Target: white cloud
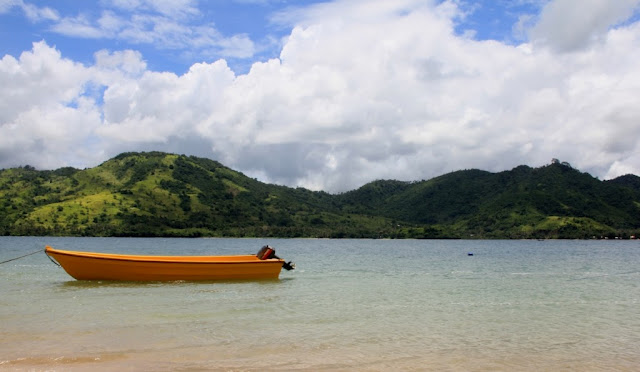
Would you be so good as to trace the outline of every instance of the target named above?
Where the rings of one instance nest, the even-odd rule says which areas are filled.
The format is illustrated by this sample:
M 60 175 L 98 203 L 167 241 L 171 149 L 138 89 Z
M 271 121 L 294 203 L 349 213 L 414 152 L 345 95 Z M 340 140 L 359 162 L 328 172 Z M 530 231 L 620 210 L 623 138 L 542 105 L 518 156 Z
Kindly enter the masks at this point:
M 32 52 L 23 52 L 18 61 L 10 56 L 5 56 L 0 62 L 0 164 L 7 166 L 17 165 L 16 163 L 36 165 L 42 167 L 57 167 L 63 165 L 65 159 L 85 149 L 85 143 L 96 126 L 100 124 L 99 113 L 93 101 L 83 96 L 85 83 L 91 78 L 91 71 L 80 64 L 61 58 L 60 53 L 43 42 L 34 43 Z M 76 164 L 88 160 L 81 154 Z M 90 157 L 89 161 L 93 162 L 98 160 Z
M 197 1 L 193 0 L 113 0 L 109 2 L 113 7 L 124 10 L 128 12 L 154 12 L 173 19 L 187 19 L 200 14 L 200 12 L 197 6 Z
M 100 70 L 110 70 L 122 72 L 127 76 L 140 76 L 146 69 L 146 63 L 142 60 L 142 55 L 138 52 L 130 50 L 120 51 L 112 53 L 106 50 L 102 50 L 95 53 L 95 65 Z
M 635 99 L 640 93 L 640 23 L 610 27 L 612 21 L 595 22 L 610 25 L 603 31 L 598 28 L 598 41 L 568 53 L 533 42 L 516 46 L 494 41 L 478 41 L 454 34 L 453 18 L 458 17 L 454 1 L 438 4 L 407 0 L 395 2 L 383 1 L 337 1 L 279 16 L 300 19 L 285 42 L 279 59 L 255 63 L 247 74 L 235 76 L 224 60 L 194 64 L 186 74 L 148 71 L 142 55 L 136 51 L 97 52 L 94 65 L 85 66 L 63 58 L 57 50 L 41 41 L 17 59 L 6 55 L 0 62 L 0 167 L 28 164 L 41 167 L 92 166 L 122 151 L 161 150 L 212 157 L 227 165 L 268 182 L 335 191 L 349 190 L 374 179 L 389 178 L 408 180 L 425 179 L 458 169 L 475 168 L 498 171 L 525 164 L 539 167 L 555 157 L 602 178 L 632 172 L 640 175 L 640 110 Z M 625 19 L 622 13 L 609 19 Z
M 50 24 L 49 30 L 65 36 L 88 39 L 105 39 L 122 41 L 133 44 L 148 44 L 158 49 L 187 51 L 187 54 L 197 54 L 219 58 L 250 58 L 261 50 L 247 34 L 224 35 L 211 23 L 203 19 L 195 0 L 161 0 L 116 0 L 100 3 L 103 7 L 98 15 L 87 11 L 73 15 L 61 16 L 55 9 L 48 7 L 40 7 L 22 0 L 0 0 L 0 15 L 15 7 L 21 8 L 28 19 L 33 23 L 46 22 Z
M 6 13 L 7 12 L 12 8 L 19 5 L 22 1 L 20 0 L 0 0 L 0 14 Z
M 70 17 L 65 17 L 51 27 L 52 31 L 68 36 L 93 39 L 98 38 L 109 37 L 111 36 L 110 32 L 116 31 L 112 27 L 106 28 L 96 27 L 91 20 L 84 15 L 80 15 L 72 18 Z M 107 26 L 104 23 L 100 26 Z
M 67 60 L 62 59 L 60 53 L 43 42 L 33 43 L 33 50 L 29 52 L 23 52 L 19 59 L 6 55 L 0 61 L 0 125 L 11 122 L 23 112 L 38 108 L 61 104 L 66 105 L 77 99 L 82 91 L 82 85 L 89 76 L 89 71 L 80 64 Z
M 142 76 L 125 77 L 125 75 L 117 76 L 104 92 L 104 125 L 97 130 L 97 134 L 108 140 L 133 143 L 165 143 L 171 138 L 198 137 L 199 123 L 206 121 L 222 101 L 221 97 L 227 87 L 233 80 L 234 75 L 222 60 L 211 64 L 196 64 L 185 74 L 181 76 L 170 73 L 145 72 Z
M 28 19 L 29 19 L 33 22 L 37 22 L 45 20 L 52 21 L 56 21 L 59 19 L 59 15 L 55 10 L 48 7 L 44 7 L 40 8 L 30 4 L 24 4 L 22 7 L 24 12 Z
M 549 2 L 543 9 L 538 23 L 530 30 L 533 41 L 542 45 L 547 45 L 559 51 L 572 51 L 584 48 L 594 42 L 599 41 L 606 37 L 609 28 L 630 18 L 640 4 L 640 0 L 618 0 L 614 1 L 606 0 L 555 0 Z
M 60 18 L 57 12 L 53 9 L 49 7 L 38 7 L 30 3 L 26 3 L 22 0 L 0 0 L 0 14 L 7 13 L 11 8 L 17 7 L 21 8 L 25 15 L 31 22 L 50 21 L 56 21 Z

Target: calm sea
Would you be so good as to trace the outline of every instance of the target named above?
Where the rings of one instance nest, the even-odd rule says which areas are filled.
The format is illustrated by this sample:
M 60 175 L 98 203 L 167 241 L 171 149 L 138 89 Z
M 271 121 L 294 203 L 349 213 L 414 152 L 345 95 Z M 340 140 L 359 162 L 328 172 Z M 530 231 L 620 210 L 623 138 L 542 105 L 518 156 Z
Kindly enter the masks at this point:
M 629 371 L 640 370 L 640 241 L 491 241 L 251 239 L 165 239 L 0 237 L 0 262 L 43 248 L 45 243 L 61 249 L 148 254 L 241 254 L 257 252 L 264 243 L 275 247 L 279 256 L 297 263 L 295 272 L 284 271 L 276 281 L 201 283 L 195 282 L 141 283 L 87 282 L 74 280 L 41 253 L 0 265 L 0 370 L 69 371 L 103 370 L 188 371 L 297 371 L 391 371 L 556 371 L 560 370 Z

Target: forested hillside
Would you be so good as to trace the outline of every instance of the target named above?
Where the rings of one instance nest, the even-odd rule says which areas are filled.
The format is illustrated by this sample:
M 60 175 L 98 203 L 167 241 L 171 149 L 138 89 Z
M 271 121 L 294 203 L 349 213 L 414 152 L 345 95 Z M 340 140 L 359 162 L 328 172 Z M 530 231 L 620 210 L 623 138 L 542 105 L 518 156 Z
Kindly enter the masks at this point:
M 536 169 L 521 165 L 509 171 L 494 173 L 477 170 L 458 171 L 429 180 L 400 186 L 396 181 L 377 181 L 342 196 L 349 212 L 358 213 L 368 209 L 377 215 L 423 225 L 447 226 L 447 234 L 463 237 L 507 238 L 587 238 L 609 236 L 636 236 L 640 226 L 640 197 L 638 185 L 639 176 L 627 175 L 615 180 L 603 182 L 566 164 L 556 163 Z
M 416 182 L 385 180 L 374 181 L 356 190 L 337 195 L 262 183 L 209 159 L 156 152 L 124 153 L 94 168 L 83 170 L 64 168 L 52 171 L 40 171 L 28 166 L 0 171 L 0 235 L 138 236 L 218 236 L 241 237 L 247 236 L 361 238 L 570 238 L 628 237 L 640 234 L 640 177 L 629 175 L 605 182 L 558 162 L 539 168 L 521 166 L 509 171 L 494 173 L 478 170 L 458 171 L 429 180 Z

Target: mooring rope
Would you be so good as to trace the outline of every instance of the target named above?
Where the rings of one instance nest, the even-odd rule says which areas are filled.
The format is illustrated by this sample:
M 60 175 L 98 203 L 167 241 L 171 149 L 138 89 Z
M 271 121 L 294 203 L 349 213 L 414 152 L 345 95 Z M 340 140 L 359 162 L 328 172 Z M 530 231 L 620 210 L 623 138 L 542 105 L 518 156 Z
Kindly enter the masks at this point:
M 13 261 L 38 253 L 44 251 L 41 249 L 38 250 L 19 257 L 14 258 L 4 261 L 0 262 L 0 264 L 2 264 Z
M 56 265 L 56 266 L 61 267 L 61 265 L 57 262 L 50 256 L 48 255 L 50 254 L 46 254 L 46 250 L 45 252 L 46 256 L 48 257 L 50 261 Z

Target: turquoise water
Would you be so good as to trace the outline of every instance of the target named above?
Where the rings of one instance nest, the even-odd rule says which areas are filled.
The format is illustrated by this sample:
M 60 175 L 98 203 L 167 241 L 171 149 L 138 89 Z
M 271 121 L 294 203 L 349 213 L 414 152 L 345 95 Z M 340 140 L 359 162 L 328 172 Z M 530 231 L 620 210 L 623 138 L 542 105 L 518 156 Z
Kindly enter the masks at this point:
M 151 283 L 76 282 L 42 253 L 0 265 L 0 370 L 73 371 L 96 370 L 204 370 L 237 371 L 288 370 L 441 371 L 639 370 L 640 366 L 640 241 L 489 241 L 204 239 L 54 238 L 0 237 L 0 262 L 50 245 L 62 249 L 149 254 L 253 254 L 265 243 L 275 247 L 279 256 L 297 263 L 295 272 L 283 271 L 278 281 L 205 283 L 187 282 Z

